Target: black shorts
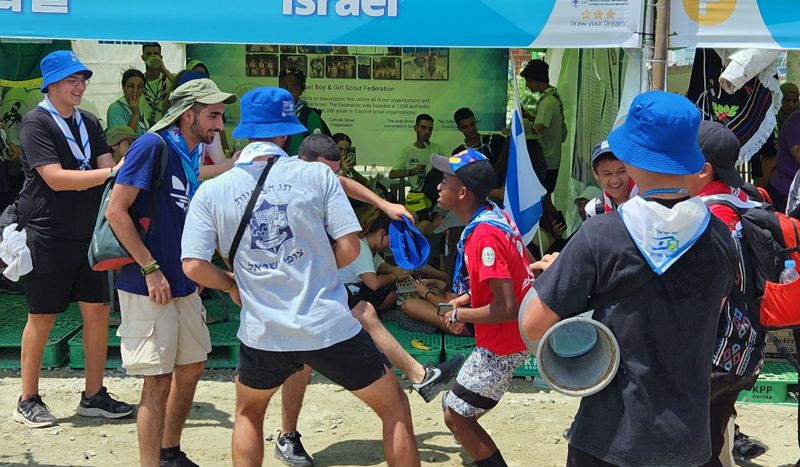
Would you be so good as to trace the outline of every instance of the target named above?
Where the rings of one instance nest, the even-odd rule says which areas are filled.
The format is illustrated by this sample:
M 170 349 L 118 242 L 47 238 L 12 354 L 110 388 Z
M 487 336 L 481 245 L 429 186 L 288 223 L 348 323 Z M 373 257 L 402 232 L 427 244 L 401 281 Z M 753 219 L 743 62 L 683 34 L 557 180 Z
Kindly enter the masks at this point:
M 305 363 L 335 383 L 350 391 L 355 391 L 367 387 L 382 377 L 386 372 L 386 367 L 390 366 L 386 358 L 363 328 L 358 334 L 351 338 L 323 349 L 311 351 L 293 351 L 281 352 L 258 350 L 240 343 L 240 352 L 237 370 L 240 382 L 247 387 L 259 390 L 266 390 L 280 386 L 289 377 L 302 369 Z
M 87 256 L 90 240 L 70 240 L 43 235 L 29 228 L 26 232 L 28 246 L 31 252 L 33 269 L 25 278 L 25 291 L 30 314 L 57 314 L 65 311 L 71 302 L 79 301 L 90 303 L 110 303 L 108 273 L 94 271 L 90 268 Z
M 348 296 L 348 305 L 351 310 L 361 301 L 365 301 L 370 303 L 377 309 L 386 299 L 389 294 L 395 290 L 395 284 L 389 284 L 376 290 L 371 290 L 362 283 L 356 285 L 359 286 L 359 291 L 355 293 L 351 291 L 349 286 L 345 286 Z

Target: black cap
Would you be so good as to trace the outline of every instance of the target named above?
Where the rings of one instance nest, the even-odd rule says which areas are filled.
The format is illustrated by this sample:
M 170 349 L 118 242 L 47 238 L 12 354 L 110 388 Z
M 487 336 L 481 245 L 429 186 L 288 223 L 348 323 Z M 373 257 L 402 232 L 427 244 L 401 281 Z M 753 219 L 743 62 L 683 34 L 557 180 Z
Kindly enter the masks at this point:
M 529 61 L 520 73 L 521 77 L 544 83 L 549 83 L 549 66 L 545 61 L 537 59 Z
M 736 166 L 740 151 L 740 142 L 734 133 L 719 122 L 703 120 L 700 125 L 698 137 L 698 141 L 706 161 L 712 166 L 716 175 L 728 185 L 734 188 L 739 188 L 745 184 Z
M 438 155 L 432 155 L 431 159 L 431 163 L 433 167 L 447 174 L 454 175 L 478 198 L 482 200 L 486 199 L 489 193 L 494 189 L 496 182 L 496 174 L 489 160 L 481 153 L 474 149 L 470 148 L 459 153 L 449 157 Z

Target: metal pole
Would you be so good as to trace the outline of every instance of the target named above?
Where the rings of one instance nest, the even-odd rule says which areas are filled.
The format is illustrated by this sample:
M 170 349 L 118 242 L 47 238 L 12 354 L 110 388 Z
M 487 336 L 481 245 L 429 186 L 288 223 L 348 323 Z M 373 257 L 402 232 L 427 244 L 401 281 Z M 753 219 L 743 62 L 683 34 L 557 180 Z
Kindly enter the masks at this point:
M 645 7 L 643 38 L 643 43 L 640 80 L 640 92 L 644 93 L 651 89 L 652 79 L 652 62 L 654 50 L 654 27 L 655 7 L 650 0 L 646 0 Z
M 655 43 L 653 62 L 653 82 L 652 89 L 657 90 L 665 90 L 666 78 L 666 64 L 668 43 L 669 27 L 669 0 L 658 0 L 656 4 Z

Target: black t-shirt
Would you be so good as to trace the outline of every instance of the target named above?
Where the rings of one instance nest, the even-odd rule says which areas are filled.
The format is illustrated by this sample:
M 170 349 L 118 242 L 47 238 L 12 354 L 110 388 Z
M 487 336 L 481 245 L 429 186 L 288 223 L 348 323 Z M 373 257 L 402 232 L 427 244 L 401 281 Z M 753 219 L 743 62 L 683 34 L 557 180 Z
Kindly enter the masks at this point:
M 24 154 L 22 159 L 25 181 L 19 196 L 18 207 L 19 217 L 23 219 L 28 218 L 27 226 L 43 234 L 66 239 L 90 239 L 103 193 L 103 185 L 80 191 L 54 191 L 39 174 L 35 167 L 57 163 L 67 170 L 79 170 L 80 165 L 73 155 L 65 137 L 47 110 L 37 106 L 25 115 L 20 126 L 20 141 Z M 90 164 L 93 169 L 97 169 L 97 157 L 111 152 L 103 138 L 101 128 L 95 116 L 81 109 L 81 114 L 86 127 L 92 154 Z M 74 138 L 80 142 L 80 131 L 71 116 L 66 121 Z
M 629 235 L 618 213 L 614 212 L 588 219 L 576 233 L 552 266 L 535 281 L 534 286 L 541 300 L 563 319 L 586 311 L 589 297 L 613 294 L 622 297 L 615 304 L 594 310 L 594 319 L 608 326 L 619 343 L 621 360 L 619 370 L 610 384 L 597 394 L 583 398 L 570 433 L 570 444 L 604 461 L 621 466 L 682 466 L 702 464 L 710 458 L 709 413 L 711 358 L 714 349 L 717 323 L 722 301 L 733 283 L 736 254 L 728 228 L 713 215 L 706 230 L 686 253 L 660 277 L 652 272 Z M 619 295 L 619 289 L 629 288 L 639 274 L 652 276 L 645 284 Z M 668 208 L 676 202 L 663 202 Z
M 488 158 L 496 172 L 497 178 L 496 189 L 504 184 L 505 180 L 507 163 L 501 167 L 499 163 L 506 143 L 506 138 L 498 134 L 481 134 L 480 139 L 481 145 L 474 148 Z M 452 151 L 451 155 L 455 155 L 469 148 L 465 144 L 461 144 Z

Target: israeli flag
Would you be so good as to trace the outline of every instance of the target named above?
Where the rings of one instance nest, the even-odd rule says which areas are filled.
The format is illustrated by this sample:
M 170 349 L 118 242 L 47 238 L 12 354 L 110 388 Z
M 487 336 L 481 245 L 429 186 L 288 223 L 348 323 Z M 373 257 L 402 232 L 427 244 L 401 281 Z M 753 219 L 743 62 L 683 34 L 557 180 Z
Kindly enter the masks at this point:
M 511 129 L 507 171 L 505 187 L 504 202 L 505 209 L 517 226 L 526 245 L 532 240 L 543 212 L 542 199 L 546 195 L 546 191 L 534 171 L 527 148 L 520 106 L 517 79 L 514 78 L 514 106 L 511 123 Z

